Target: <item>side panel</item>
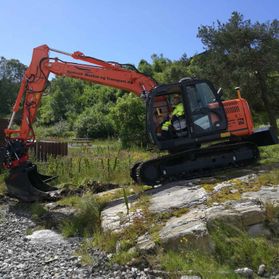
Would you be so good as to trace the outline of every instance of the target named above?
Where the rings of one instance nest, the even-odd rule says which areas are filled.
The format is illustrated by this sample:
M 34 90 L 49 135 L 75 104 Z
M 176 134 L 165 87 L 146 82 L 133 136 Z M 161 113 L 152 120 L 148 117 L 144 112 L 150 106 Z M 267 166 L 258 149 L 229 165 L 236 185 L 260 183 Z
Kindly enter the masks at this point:
M 253 129 L 254 127 L 252 118 L 250 110 L 248 104 L 246 100 L 242 98 L 238 99 L 222 101 L 225 111 L 228 122 L 228 130 L 232 135 L 239 136 L 251 135 L 253 133 Z

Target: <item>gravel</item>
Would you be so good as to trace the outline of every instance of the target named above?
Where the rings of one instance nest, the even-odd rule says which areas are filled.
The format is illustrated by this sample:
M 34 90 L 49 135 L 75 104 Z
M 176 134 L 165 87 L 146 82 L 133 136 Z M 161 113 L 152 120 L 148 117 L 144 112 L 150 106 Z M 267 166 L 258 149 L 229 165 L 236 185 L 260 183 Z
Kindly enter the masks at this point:
M 61 279 L 76 278 L 132 278 L 138 279 L 151 278 L 161 278 L 151 273 L 150 269 L 141 270 L 135 267 L 126 266 L 122 266 L 115 264 L 110 264 L 109 259 L 109 255 L 97 249 L 92 249 L 91 254 L 95 263 L 91 266 L 85 266 L 81 264 L 81 259 L 74 254 L 80 244 L 80 239 L 76 238 L 65 239 L 61 241 L 47 241 L 44 239 L 40 241 L 34 241 L 26 236 L 28 231 L 36 226 L 28 217 L 23 215 L 17 210 L 12 212 L 7 205 L 3 206 L 0 205 L 0 279 L 24 278 L 57 278 Z

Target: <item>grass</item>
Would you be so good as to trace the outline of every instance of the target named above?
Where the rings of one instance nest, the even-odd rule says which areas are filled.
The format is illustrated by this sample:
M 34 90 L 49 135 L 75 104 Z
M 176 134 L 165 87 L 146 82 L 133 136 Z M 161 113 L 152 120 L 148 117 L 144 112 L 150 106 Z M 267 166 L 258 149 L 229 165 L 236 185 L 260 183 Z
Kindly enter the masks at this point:
M 255 180 L 247 182 L 242 181 L 236 178 L 227 181 L 232 185 L 228 187 L 225 187 L 219 191 L 215 193 L 213 193 L 214 188 L 217 184 L 211 184 L 207 183 L 202 185 L 203 187 L 210 195 L 207 202 L 208 205 L 212 205 L 214 203 L 222 203 L 229 200 L 237 200 L 241 199 L 241 194 L 247 192 L 254 192 L 259 191 L 262 186 L 271 186 L 279 184 L 279 169 L 273 169 L 273 170 L 260 174 Z
M 272 145 L 258 148 L 260 149 L 260 152 L 261 158 L 259 162 L 261 164 L 265 164 L 278 163 L 279 161 L 279 144 L 275 144 L 277 145 Z
M 171 273 L 171 278 L 180 278 L 181 274 L 198 275 L 203 278 L 213 279 L 224 278 L 240 278 L 234 272 L 235 269 L 241 267 L 248 267 L 256 271 L 260 264 L 265 264 L 268 272 L 279 268 L 279 243 L 277 238 L 272 240 L 262 237 L 251 237 L 245 232 L 231 225 L 219 222 L 215 222 L 214 226 L 211 227 L 209 231 L 212 244 L 213 250 L 207 252 L 190 249 L 186 249 L 177 251 L 171 250 L 162 250 L 156 255 L 150 258 L 150 262 Z M 271 215 L 273 218 L 279 214 L 278 208 L 273 208 Z
M 73 201 L 73 205 L 77 210 L 77 214 L 71 217 L 66 220 L 61 224 L 60 229 L 63 235 L 67 237 L 74 236 L 82 236 L 86 237 L 91 235 L 100 228 L 101 224 L 101 211 L 104 205 L 99 203 L 92 194 L 85 194 L 85 195 L 75 200 L 71 200 Z
M 7 171 L 1 170 L 0 171 L 0 175 L 1 173 L 0 178 L 0 196 L 3 195 L 5 195 L 7 191 L 4 179 L 5 179 L 6 174 L 7 176 Z
M 169 272 L 170 272 L 170 278 L 180 278 L 182 274 L 194 275 L 198 275 L 202 278 L 213 279 L 230 279 L 239 278 L 228 265 L 223 265 L 217 262 L 212 255 L 207 255 L 202 253 L 198 251 L 189 251 L 179 252 L 171 250 L 167 250 L 160 253 L 157 257 L 160 267 Z
M 36 162 L 34 157 L 32 161 L 38 165 L 40 172 L 59 176 L 58 183 L 62 183 L 74 186 L 90 184 L 94 181 L 105 183 L 113 183 L 123 185 L 132 185 L 133 182 L 129 175 L 130 169 L 134 162 L 145 160 L 156 155 L 138 148 L 134 148 L 129 150 L 122 149 L 117 142 L 112 143 L 103 142 L 103 145 L 94 145 L 90 147 L 86 146 L 73 148 L 69 148 L 69 154 L 67 157 L 53 158 L 49 157 L 48 162 Z
M 260 264 L 265 264 L 268 270 L 271 270 L 273 268 L 279 268 L 279 245 L 278 241 L 274 240 L 269 240 L 263 237 L 252 237 L 248 235 L 248 234 L 233 226 L 228 224 L 223 224 L 217 221 L 215 225 L 210 230 L 210 234 L 212 239 L 214 243 L 215 251 L 215 257 L 219 263 L 231 266 L 233 268 L 244 266 L 257 270 Z

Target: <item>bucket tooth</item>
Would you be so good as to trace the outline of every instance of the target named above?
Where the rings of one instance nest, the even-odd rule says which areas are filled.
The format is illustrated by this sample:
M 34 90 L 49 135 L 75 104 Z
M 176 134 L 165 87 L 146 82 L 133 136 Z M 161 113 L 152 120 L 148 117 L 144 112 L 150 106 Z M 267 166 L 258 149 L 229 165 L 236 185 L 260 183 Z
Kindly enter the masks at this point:
M 5 180 L 5 181 L 9 195 L 17 198 L 23 201 L 28 202 L 48 200 L 54 200 L 55 196 L 49 193 L 58 189 L 57 188 L 49 185 L 45 182 L 47 179 L 51 179 L 53 177 L 42 175 L 38 173 L 36 165 L 29 163 L 23 164 L 25 165 L 10 170 L 10 174 Z

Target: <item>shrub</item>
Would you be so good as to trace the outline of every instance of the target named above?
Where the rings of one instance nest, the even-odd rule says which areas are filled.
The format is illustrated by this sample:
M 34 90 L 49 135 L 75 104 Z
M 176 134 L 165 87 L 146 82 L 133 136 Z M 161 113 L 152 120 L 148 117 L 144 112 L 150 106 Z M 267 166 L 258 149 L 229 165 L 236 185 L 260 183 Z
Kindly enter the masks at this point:
M 79 115 L 75 123 L 74 124 L 74 129 L 76 133 L 77 137 L 96 138 L 105 138 L 114 134 L 113 128 L 107 112 L 102 109 L 100 104 L 99 104 L 89 108 L 85 109 L 85 111 Z
M 114 128 L 118 135 L 121 141 L 123 147 L 129 147 L 133 145 L 137 145 L 141 146 L 147 143 L 145 128 L 145 107 L 144 103 L 141 99 L 131 94 L 122 97 L 118 99 L 116 105 L 111 109 L 110 113 L 110 117 L 112 121 Z

